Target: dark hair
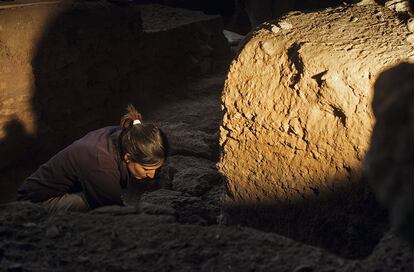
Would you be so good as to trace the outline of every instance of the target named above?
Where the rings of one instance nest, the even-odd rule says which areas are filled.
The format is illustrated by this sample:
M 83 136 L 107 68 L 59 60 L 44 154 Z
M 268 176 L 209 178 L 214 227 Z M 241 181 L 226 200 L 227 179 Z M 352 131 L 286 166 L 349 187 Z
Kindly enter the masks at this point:
M 144 164 L 156 164 L 161 163 L 168 157 L 169 146 L 167 138 L 163 131 L 153 124 L 144 124 L 142 118 L 141 114 L 137 111 L 133 105 L 127 105 L 126 114 L 121 118 L 120 125 L 122 130 L 119 136 L 119 145 L 121 157 L 123 159 L 126 153 L 130 153 L 130 159 L 132 162 Z M 133 125 L 135 120 L 139 120 L 141 123 Z

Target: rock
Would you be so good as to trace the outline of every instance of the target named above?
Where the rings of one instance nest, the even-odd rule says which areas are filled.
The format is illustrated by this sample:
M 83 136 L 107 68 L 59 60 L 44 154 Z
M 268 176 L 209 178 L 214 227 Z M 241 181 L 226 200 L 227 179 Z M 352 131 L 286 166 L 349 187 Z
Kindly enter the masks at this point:
M 414 34 L 409 34 L 411 35 L 408 35 L 406 39 L 407 39 L 407 43 L 408 42 L 412 45 L 414 46 Z
M 315 271 L 313 267 L 314 266 L 308 265 L 301 265 L 297 267 L 292 271 L 295 272 L 311 272 Z
M 375 84 L 373 103 L 373 110 L 376 118 L 376 122 L 372 133 L 371 144 L 365 160 L 365 170 L 371 186 L 379 201 L 389 209 L 391 221 L 397 231 L 403 235 L 414 246 L 414 235 L 412 231 L 414 227 L 414 178 L 414 113 L 413 109 L 414 97 L 414 64 L 402 63 L 383 72 L 378 78 Z
M 412 33 L 414 33 L 414 18 L 410 18 L 407 22 L 407 26 L 408 30 Z
M 172 189 L 198 196 L 204 194 L 214 186 L 221 185 L 222 179 L 215 166 L 215 163 L 210 160 L 193 156 L 174 155 L 169 157 L 159 175 L 160 182 L 162 183 L 161 187 L 165 189 Z
M 223 30 L 223 33 L 228 41 L 230 45 L 235 46 L 239 44 L 241 40 L 245 39 L 244 38 L 244 36 L 234 32 L 226 30 Z
M 32 222 L 26 222 L 28 223 L 24 223 L 23 226 L 29 228 L 35 227 L 38 225 L 36 223 Z
M 176 211 L 171 207 L 149 203 L 145 202 L 146 201 L 141 201 L 139 204 L 139 208 L 140 212 L 153 215 L 175 215 Z
M 84 263 L 89 262 L 90 259 L 88 255 L 86 254 L 81 254 L 83 255 L 79 255 L 77 259 L 78 262 L 80 263 Z
M 110 206 L 103 206 L 95 209 L 90 212 L 90 213 L 95 214 L 104 214 L 119 215 L 134 214 L 138 213 L 138 209 L 134 206 L 124 206 L 112 205 Z
M 165 171 L 168 171 L 167 165 L 163 165 L 164 171 L 161 173 L 156 173 L 155 179 L 149 179 L 137 181 L 138 180 L 133 180 L 127 184 L 127 188 L 124 189 L 121 195 L 121 199 L 122 199 L 125 206 L 130 208 L 128 209 L 133 209 L 138 203 L 140 198 L 145 192 L 149 192 L 157 190 L 161 188 L 167 189 L 171 188 L 170 181 L 166 175 L 169 174 Z M 137 212 L 132 210 L 131 210 L 131 212 Z
M 24 271 L 23 266 L 23 264 L 19 263 L 14 263 L 10 265 L 9 265 L 7 269 L 8 272 L 20 272 Z
M 376 1 L 374 0 L 362 0 L 357 3 L 359 5 L 365 5 L 376 4 Z
M 368 147 L 370 134 L 374 121 L 370 106 L 374 78 L 386 67 L 413 56 L 412 46 L 406 42 L 405 38 L 409 32 L 404 25 L 397 20 L 396 14 L 388 9 L 377 5 L 358 5 L 307 13 L 292 13 L 278 21 L 269 22 L 253 33 L 231 65 L 222 96 L 224 116 L 220 134 L 220 143 L 223 152 L 218 166 L 221 173 L 226 177 L 229 193 L 228 202 L 236 205 L 241 204 L 294 203 L 322 198 L 346 188 L 352 191 L 363 186 L 361 182 L 361 163 Z M 271 30 L 273 25 L 280 30 L 276 33 Z
M 173 180 L 178 173 L 192 169 L 197 170 L 201 172 L 207 172 L 211 171 L 215 169 L 215 164 L 213 161 L 198 157 L 192 156 L 175 155 L 168 158 L 167 163 L 171 173 L 171 180 Z
M 156 191 L 145 194 L 141 197 L 141 202 L 161 206 L 167 209 L 172 213 L 173 210 L 178 222 L 183 223 L 188 223 L 204 225 L 209 224 L 216 223 L 216 218 L 217 214 L 214 210 L 214 207 L 210 207 L 203 202 L 201 198 L 192 196 L 189 196 L 179 192 L 162 189 Z
M 118 233 L 114 231 L 112 231 L 111 234 L 111 249 L 112 249 L 124 246 L 127 244 L 120 238 Z
M 172 182 L 174 190 L 189 194 L 195 196 L 201 196 L 211 189 L 213 185 L 218 184 L 221 178 L 218 172 L 213 170 L 209 170 L 205 171 L 198 169 L 190 169 L 192 168 L 182 171 L 178 172 L 174 177 Z
M 406 242 L 401 240 L 395 233 L 394 231 L 388 231 L 379 242 L 378 244 L 369 257 L 365 259 L 360 261 L 360 270 L 367 271 L 382 271 L 386 272 L 391 271 L 386 267 L 392 262 L 394 262 L 394 264 L 399 266 L 398 271 L 410 271 L 414 266 L 414 262 L 412 246 Z M 357 270 L 352 268 L 350 264 L 348 269 L 338 270 L 339 271 L 354 271 Z M 383 261 L 389 258 L 393 260 L 393 261 Z
M 183 123 L 179 123 L 177 124 L 172 124 L 165 126 L 164 130 L 169 137 L 169 141 L 171 146 L 171 155 L 185 155 L 189 156 L 200 157 L 210 159 L 214 157 L 214 151 L 208 143 L 208 139 L 210 135 L 202 131 L 195 131 L 193 127 Z
M 405 0 L 388 0 L 390 1 L 385 1 L 385 3 L 384 5 L 392 10 L 396 11 L 397 12 L 409 12 L 410 10 L 409 1 Z
M 49 227 L 46 231 L 45 236 L 48 238 L 53 239 L 58 237 L 59 235 L 60 237 L 60 232 L 58 228 L 56 227 L 58 226 L 53 226 Z

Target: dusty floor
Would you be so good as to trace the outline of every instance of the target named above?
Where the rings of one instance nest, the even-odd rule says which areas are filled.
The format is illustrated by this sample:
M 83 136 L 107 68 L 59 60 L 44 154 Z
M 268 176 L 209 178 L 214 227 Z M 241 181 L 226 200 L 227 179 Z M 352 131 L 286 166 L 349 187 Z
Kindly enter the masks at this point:
M 40 207 L 27 203 L 9 203 L 0 207 L 0 271 L 212 271 L 378 271 L 414 271 L 414 254 L 405 244 L 388 232 L 368 257 L 358 260 L 343 259 L 322 249 L 303 244 L 282 236 L 245 227 L 220 225 L 220 204 L 224 182 L 214 167 L 218 157 L 218 129 L 221 118 L 220 97 L 225 75 L 219 75 L 206 78 L 188 87 L 187 95 L 179 98 L 168 97 L 163 99 L 164 103 L 145 115 L 146 120 L 154 120 L 167 131 L 173 148 L 171 156 L 159 175 L 158 182 L 154 184 L 131 184 L 129 191 L 125 193 L 125 199 L 132 206 L 124 207 L 104 207 L 85 214 L 75 213 L 48 214 Z

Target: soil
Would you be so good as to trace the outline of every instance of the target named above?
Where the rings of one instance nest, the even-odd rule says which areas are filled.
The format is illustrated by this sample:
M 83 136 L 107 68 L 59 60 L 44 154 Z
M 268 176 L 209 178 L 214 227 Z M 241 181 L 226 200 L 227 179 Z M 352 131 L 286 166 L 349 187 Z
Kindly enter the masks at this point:
M 226 225 L 222 215 L 220 205 L 224 190 L 223 179 L 218 173 L 215 166 L 218 159 L 218 131 L 221 118 L 220 97 L 226 75 L 222 73 L 192 83 L 183 91 L 186 95 L 162 98 L 152 111 L 144 114 L 145 120 L 157 122 L 168 134 L 172 145 L 172 153 L 158 175 L 156 182 L 130 184 L 124 195 L 127 207 L 112 206 L 99 208 L 88 213 L 67 213 L 49 214 L 40 206 L 24 202 L 10 202 L 0 207 L 0 271 L 212 271 L 381 271 L 414 271 L 414 254 L 405 242 L 394 236 L 391 231 L 386 233 L 380 241 L 365 258 L 356 260 L 346 259 L 333 254 L 322 248 L 314 247 L 274 233 L 237 225 Z M 367 228 L 375 228 L 375 221 L 367 222 Z M 335 241 L 336 237 L 328 235 L 323 239 Z M 313 227 L 304 225 L 304 229 Z M 357 215 L 360 211 L 352 211 Z M 359 237 L 362 242 L 364 237 Z

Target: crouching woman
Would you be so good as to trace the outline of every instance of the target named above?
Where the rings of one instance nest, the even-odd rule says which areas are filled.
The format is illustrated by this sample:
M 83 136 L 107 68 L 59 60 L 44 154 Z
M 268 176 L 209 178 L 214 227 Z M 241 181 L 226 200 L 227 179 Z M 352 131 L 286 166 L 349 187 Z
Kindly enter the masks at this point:
M 130 104 L 126 113 L 121 119 L 120 126 L 114 126 L 106 127 L 90 132 L 61 151 L 40 167 L 30 176 L 26 179 L 18 190 L 17 200 L 28 200 L 36 203 L 40 203 L 50 211 L 64 210 L 69 211 L 85 211 L 107 205 L 124 205 L 121 197 L 122 189 L 126 187 L 130 179 L 140 179 L 154 178 L 156 170 L 161 167 L 167 157 L 168 151 L 168 141 L 163 131 L 153 124 L 143 124 L 141 114 Z

